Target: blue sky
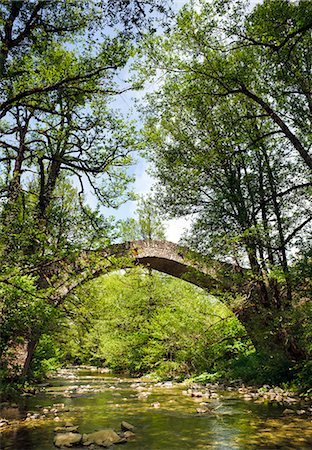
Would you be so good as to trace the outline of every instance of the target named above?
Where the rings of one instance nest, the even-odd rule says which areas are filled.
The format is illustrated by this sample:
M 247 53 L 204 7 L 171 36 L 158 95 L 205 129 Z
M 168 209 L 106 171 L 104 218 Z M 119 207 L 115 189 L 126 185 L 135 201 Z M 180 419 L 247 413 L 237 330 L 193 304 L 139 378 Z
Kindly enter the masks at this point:
M 137 194 L 141 196 L 145 196 L 150 192 L 155 181 L 148 172 L 149 166 L 148 162 L 138 155 L 135 156 L 136 164 L 131 168 L 130 173 L 135 175 L 135 180 L 132 186 L 132 190 Z M 114 102 L 113 105 L 122 112 L 123 116 L 129 114 L 130 117 L 138 121 L 138 125 L 140 125 L 137 112 L 135 108 L 135 100 L 142 99 L 147 92 L 154 89 L 154 85 L 150 85 L 143 90 L 143 91 L 135 93 L 130 91 L 122 94 L 117 97 Z M 180 218 L 164 222 L 166 230 L 166 239 L 173 242 L 178 242 L 183 232 L 190 224 L 190 219 L 184 218 Z M 105 215 L 112 215 L 119 219 L 124 219 L 128 217 L 134 217 L 137 205 L 137 201 L 129 201 L 121 205 L 118 209 L 108 208 L 104 208 Z M 186 2 L 180 2 L 181 4 Z
M 132 186 L 132 190 L 139 195 L 147 195 L 150 191 L 155 181 L 153 179 L 148 173 L 149 163 L 137 154 L 135 165 L 130 169 L 130 173 L 135 175 L 135 181 Z M 143 91 L 137 92 L 129 91 L 117 96 L 112 103 L 112 106 L 120 111 L 123 116 L 129 115 L 130 118 L 138 121 L 138 126 L 140 124 L 135 105 L 135 99 L 142 99 L 146 92 L 151 91 L 155 88 L 150 83 Z M 135 201 L 129 201 L 121 205 L 118 209 L 108 208 L 102 208 L 103 213 L 107 216 L 110 215 L 114 216 L 118 219 L 124 219 L 130 217 L 134 217 L 137 204 Z M 188 220 L 184 219 L 178 219 L 165 222 L 166 230 L 166 238 L 171 241 L 178 242 L 183 230 L 188 224 Z M 127 70 L 125 70 L 118 76 L 121 85 L 127 84 L 123 81 L 129 76 Z M 174 0 L 174 8 L 177 12 L 186 2 L 185 0 Z M 87 197 L 88 202 L 95 207 L 96 202 L 90 193 Z

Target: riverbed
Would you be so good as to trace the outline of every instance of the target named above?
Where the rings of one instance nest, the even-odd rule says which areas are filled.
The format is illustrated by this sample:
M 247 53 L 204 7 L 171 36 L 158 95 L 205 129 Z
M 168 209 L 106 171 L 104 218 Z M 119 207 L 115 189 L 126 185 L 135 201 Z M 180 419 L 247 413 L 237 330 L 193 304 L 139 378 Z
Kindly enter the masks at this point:
M 52 450 L 56 448 L 53 443 L 56 428 L 66 426 L 78 426 L 79 433 L 84 434 L 107 428 L 119 430 L 122 420 L 135 426 L 133 438 L 122 445 L 115 445 L 113 449 L 136 450 L 178 450 L 195 449 L 228 450 L 232 449 L 247 450 L 255 449 L 312 450 L 312 411 L 310 403 L 293 401 L 288 404 L 283 401 L 271 401 L 255 395 L 253 396 L 234 389 L 222 390 L 216 386 L 202 387 L 169 382 L 165 383 L 158 383 L 145 379 L 137 379 L 114 376 L 110 373 L 78 369 L 68 369 L 60 372 L 58 376 L 50 380 L 49 385 L 41 392 L 35 395 L 21 397 L 15 404 L 1 404 L 0 417 L 9 423 L 1 428 L 0 448 L 4 450 Z

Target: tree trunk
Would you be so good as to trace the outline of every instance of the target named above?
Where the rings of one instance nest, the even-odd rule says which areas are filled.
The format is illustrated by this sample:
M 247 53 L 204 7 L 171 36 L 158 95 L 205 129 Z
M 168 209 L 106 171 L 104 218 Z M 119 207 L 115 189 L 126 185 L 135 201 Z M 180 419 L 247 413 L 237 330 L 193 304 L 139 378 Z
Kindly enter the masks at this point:
M 290 363 L 298 362 L 304 359 L 306 355 L 304 351 L 300 346 L 293 333 L 290 326 L 285 324 L 284 310 L 282 316 L 282 311 L 274 305 L 265 308 L 263 302 L 267 300 L 262 298 L 262 290 L 257 287 L 249 299 L 249 305 L 238 311 L 234 311 L 236 316 L 244 326 L 257 351 L 267 355 L 273 358 L 277 356 L 281 356 Z
M 29 371 L 30 365 L 32 361 L 36 347 L 38 343 L 38 336 L 32 336 L 28 342 L 27 347 L 27 353 L 24 364 L 22 372 L 22 376 L 25 377 L 29 374 Z

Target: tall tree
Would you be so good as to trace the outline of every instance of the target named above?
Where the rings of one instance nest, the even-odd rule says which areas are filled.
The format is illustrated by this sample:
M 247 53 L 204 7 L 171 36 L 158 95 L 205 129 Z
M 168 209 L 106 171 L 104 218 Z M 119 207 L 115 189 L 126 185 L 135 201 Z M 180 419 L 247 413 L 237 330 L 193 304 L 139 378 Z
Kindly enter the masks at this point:
M 136 218 L 131 218 L 121 222 L 120 225 L 121 238 L 127 240 L 150 239 L 162 240 L 165 239 L 165 227 L 160 217 L 159 209 L 156 204 L 156 200 L 151 196 L 147 197 L 141 197 L 139 199 L 138 206 L 136 212 Z
M 245 290 L 247 299 L 237 312 L 259 346 L 274 343 L 291 358 L 302 358 L 302 353 L 292 337 L 289 316 L 293 299 L 292 282 L 289 267 L 293 252 L 300 240 L 308 236 L 311 219 L 310 133 L 303 116 L 308 109 L 309 94 L 291 78 L 285 68 L 292 59 L 292 71 L 298 71 L 298 78 L 310 83 L 307 67 L 311 54 L 307 52 L 305 43 L 311 39 L 310 22 L 305 14 L 311 5 L 304 1 L 296 3 L 285 1 L 275 2 L 267 0 L 249 14 L 241 5 L 247 2 L 223 1 L 215 4 L 199 1 L 185 5 L 178 17 L 172 34 L 146 40 L 145 51 L 147 55 L 142 70 L 144 75 L 163 75 L 161 87 L 157 93 L 149 96 L 149 105 L 145 110 L 148 116 L 146 130 L 156 175 L 159 179 L 159 196 L 163 209 L 172 217 L 194 214 L 193 228 L 187 241 L 198 250 L 235 261 L 240 271 L 248 267 Z M 300 110 L 295 102 L 298 98 L 301 105 Z M 274 44 L 274 38 L 284 45 Z M 286 61 L 288 51 L 290 60 Z
M 27 297 L 37 296 L 50 304 L 53 283 L 42 269 L 50 261 L 62 257 L 72 258 L 82 245 L 99 245 L 103 238 L 109 239 L 108 225 L 105 219 L 85 205 L 84 191 L 86 186 L 90 187 L 101 205 L 114 206 L 128 197 L 126 190 L 130 178 L 125 171 L 131 162 L 131 153 L 140 147 L 132 124 L 127 125 L 109 106 L 110 99 L 132 86 L 128 84 L 118 85 L 118 75 L 133 54 L 135 41 L 139 39 L 143 29 L 152 29 L 165 11 L 163 0 L 149 2 L 99 0 L 70 3 L 37 0 L 33 2 L 23 1 L 8 1 L 0 4 L 0 110 L 1 216 L 1 257 L 3 261 L 1 272 L 1 282 L 4 286 L 14 283 L 17 287 L 15 294 L 24 295 L 17 277 L 31 275 L 31 284 L 36 288 Z M 41 317 L 41 326 L 37 323 L 19 336 L 29 340 L 28 356 L 24 370 L 26 372 L 39 336 L 45 326 L 49 326 L 49 316 Z M 69 217 L 56 216 L 61 212 L 76 215 L 79 238 L 73 239 L 74 227 L 70 232 L 66 227 L 70 222 Z M 79 210 L 74 212 L 60 207 L 69 193 Z M 13 316 L 7 313 L 7 304 L 13 296 L 9 293 L 2 303 L 3 321 Z M 89 227 L 96 227 L 102 238 L 96 243 Z M 81 234 L 83 219 L 85 223 L 85 237 Z M 12 341 L 20 337 L 11 332 Z M 77 191 L 69 185 L 79 186 Z

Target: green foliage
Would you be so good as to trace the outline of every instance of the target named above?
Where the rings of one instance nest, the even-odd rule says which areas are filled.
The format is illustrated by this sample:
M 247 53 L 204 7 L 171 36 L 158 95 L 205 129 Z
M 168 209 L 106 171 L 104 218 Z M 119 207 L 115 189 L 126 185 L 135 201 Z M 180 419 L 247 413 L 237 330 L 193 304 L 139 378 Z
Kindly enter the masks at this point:
M 53 336 L 46 334 L 42 334 L 40 338 L 34 354 L 34 357 L 30 366 L 30 372 L 29 377 L 37 381 L 38 381 L 44 378 L 52 372 L 56 370 L 61 367 L 61 360 L 63 356 L 59 348 L 55 344 Z
M 285 354 L 280 354 L 276 351 L 270 357 L 265 351 L 264 353 L 252 351 L 248 353 L 250 354 L 242 355 L 231 362 L 227 375 L 227 379 L 232 380 L 239 380 L 249 384 L 258 385 L 268 384 L 275 385 L 279 385 L 284 382 L 288 381 L 293 377 L 292 372 L 292 366 L 289 360 L 285 358 Z
M 293 383 L 296 387 L 296 389 L 300 389 L 299 390 L 309 396 L 312 392 L 312 363 L 310 359 L 310 361 L 303 362 L 305 363 L 299 365 L 293 369 Z
M 136 213 L 137 219 L 131 218 L 120 222 L 120 236 L 125 240 L 152 239 L 161 240 L 165 239 L 165 228 L 159 217 L 159 211 L 156 205 L 156 201 L 151 197 L 141 197 L 139 200 L 138 207 L 135 213 Z
M 0 350 L 2 356 L 8 348 L 13 346 L 21 340 L 30 338 L 35 329 L 40 334 L 41 330 L 46 327 L 50 320 L 53 321 L 57 315 L 56 309 L 47 302 L 46 292 L 38 292 L 36 285 L 36 279 L 30 276 L 24 276 L 12 275 L 0 284 L 1 300 L 0 306 L 1 308 L 1 334 L 0 341 L 1 345 Z
M 67 359 L 71 362 L 81 362 L 104 363 L 113 369 L 119 371 L 127 371 L 133 374 L 153 373 L 160 378 L 184 378 L 194 373 L 226 366 L 232 358 L 244 352 L 251 344 L 246 338 L 244 329 L 227 308 L 214 298 L 208 296 L 201 290 L 185 282 L 166 276 L 133 268 L 130 272 L 105 276 L 88 284 L 77 293 L 81 303 L 77 303 L 78 308 L 72 311 L 71 319 L 57 339 Z
M 224 378 L 224 374 L 223 374 L 219 372 L 210 373 L 205 372 L 193 377 L 191 377 L 190 381 L 194 382 L 203 383 L 214 383 L 218 382 Z

